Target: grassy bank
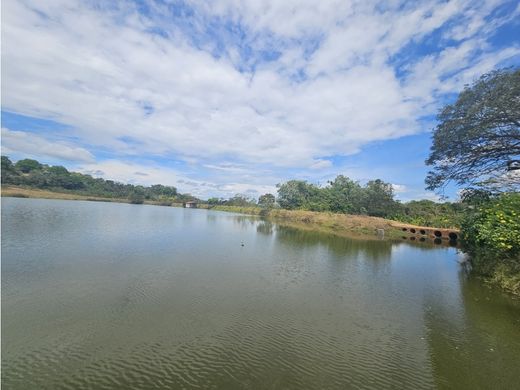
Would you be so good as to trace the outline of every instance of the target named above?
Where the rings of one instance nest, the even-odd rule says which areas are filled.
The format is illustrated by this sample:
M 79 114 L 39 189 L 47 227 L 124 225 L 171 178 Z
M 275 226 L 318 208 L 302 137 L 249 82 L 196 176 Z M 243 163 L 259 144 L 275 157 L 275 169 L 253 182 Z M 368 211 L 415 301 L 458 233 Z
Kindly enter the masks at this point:
M 370 237 L 374 237 L 377 229 L 384 229 L 386 238 L 400 238 L 402 234 L 401 228 L 397 222 L 381 218 L 359 215 L 342 214 L 327 212 L 318 212 L 299 210 L 273 209 L 266 213 L 262 213 L 262 209 L 258 207 L 220 206 L 210 208 L 215 210 L 240 213 L 251 215 L 262 215 L 275 222 L 300 228 L 316 230 L 341 235 Z
M 212 210 L 213 210 L 238 213 L 250 215 L 260 215 L 262 211 L 263 210 L 259 207 L 245 206 L 233 206 L 219 205 L 215 205 L 217 206 L 213 206 L 207 207 Z
M 31 198 L 53 199 L 72 200 L 102 201 L 107 202 L 118 202 L 129 203 L 128 199 L 108 198 L 81 195 L 70 193 L 59 192 L 16 186 L 11 186 L 3 185 L 1 189 L 1 197 L 8 197 Z
M 4 197 L 33 198 L 48 199 L 71 200 L 96 201 L 101 202 L 131 203 L 129 199 L 121 198 L 114 198 L 90 196 L 76 194 L 69 192 L 60 192 L 45 190 L 16 186 L 3 185 L 1 189 L 1 196 Z M 143 204 L 169 206 L 175 206 L 179 207 L 183 204 L 161 201 L 153 201 L 145 200 Z

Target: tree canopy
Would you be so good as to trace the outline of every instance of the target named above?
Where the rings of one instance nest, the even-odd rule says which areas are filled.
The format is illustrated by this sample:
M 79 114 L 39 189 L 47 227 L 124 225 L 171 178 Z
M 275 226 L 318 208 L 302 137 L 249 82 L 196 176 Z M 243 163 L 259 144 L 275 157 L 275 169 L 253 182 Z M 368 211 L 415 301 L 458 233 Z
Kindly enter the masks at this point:
M 278 191 L 277 202 L 284 209 L 299 209 L 315 211 L 327 211 L 339 213 L 366 214 L 373 216 L 388 217 L 399 213 L 399 203 L 395 200 L 392 185 L 379 179 L 370 181 L 364 186 L 343 175 L 339 175 L 333 181 L 329 181 L 327 186 L 320 187 L 302 180 L 293 180 L 277 185 Z
M 432 167 L 426 178 L 427 189 L 442 191 L 450 181 L 462 186 L 489 189 L 495 191 L 520 189 L 520 170 L 513 170 L 520 158 L 520 68 L 509 68 L 486 73 L 470 86 L 466 86 L 454 104 L 446 105 L 438 115 L 438 124 L 434 130 L 430 156 L 425 162 Z
M 260 207 L 267 208 L 273 208 L 275 204 L 276 200 L 274 195 L 269 193 L 267 193 L 262 195 L 261 195 L 258 200 L 258 204 Z
M 134 203 L 141 203 L 145 200 L 164 201 L 173 201 L 194 200 L 197 199 L 188 194 L 180 195 L 175 187 L 157 184 L 150 187 L 120 183 L 110 180 L 106 180 L 75 172 L 69 172 L 64 166 L 50 166 L 31 159 L 24 159 L 13 164 L 7 156 L 1 156 L 2 165 L 1 178 L 2 184 L 18 185 L 58 191 L 68 191 L 84 195 L 114 198 L 125 198 L 130 200 Z

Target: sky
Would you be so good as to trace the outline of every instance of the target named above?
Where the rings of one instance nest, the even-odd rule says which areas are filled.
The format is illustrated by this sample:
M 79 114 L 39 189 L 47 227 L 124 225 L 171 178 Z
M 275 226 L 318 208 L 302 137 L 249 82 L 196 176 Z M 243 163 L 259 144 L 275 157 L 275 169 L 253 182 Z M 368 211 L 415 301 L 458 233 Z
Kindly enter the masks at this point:
M 2 66 L 1 70 L 2 152 L 13 160 L 29 158 L 99 177 L 135 184 L 166 184 L 202 198 L 241 195 L 255 197 L 266 192 L 276 193 L 276 184 L 296 178 L 321 185 L 341 174 L 362 182 L 378 178 L 393 184 L 398 200 L 437 199 L 437 195 L 424 190 L 425 166 L 437 110 L 456 99 L 459 90 L 490 70 L 520 65 L 520 4 L 516 1 L 477 0 L 431 1 L 319 1 L 295 0 L 275 1 L 251 0 L 176 1 L 3 0 L 1 11 Z M 446 194 L 455 197 L 457 188 L 451 187 Z

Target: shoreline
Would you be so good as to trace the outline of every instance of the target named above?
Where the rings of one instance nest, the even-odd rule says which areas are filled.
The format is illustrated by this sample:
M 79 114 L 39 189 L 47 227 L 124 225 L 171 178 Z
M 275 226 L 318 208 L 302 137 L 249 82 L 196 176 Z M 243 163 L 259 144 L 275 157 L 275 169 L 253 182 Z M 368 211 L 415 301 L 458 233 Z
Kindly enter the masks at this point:
M 423 229 L 435 229 L 431 227 L 422 227 L 382 218 L 362 215 L 339 214 L 328 212 L 319 212 L 300 210 L 273 209 L 262 215 L 262 208 L 258 207 L 222 206 L 223 205 L 213 206 L 202 204 L 197 208 L 256 216 L 260 216 L 277 223 L 304 229 L 324 232 L 342 236 L 365 238 L 383 237 L 387 239 L 400 239 L 416 237 L 424 238 L 412 233 L 403 231 L 405 226 L 419 231 Z M 68 193 L 14 186 L 1 186 L 1 197 L 37 198 L 48 199 L 93 201 L 100 202 L 131 203 L 129 199 L 117 198 L 109 198 Z M 182 203 L 171 203 L 163 201 L 153 201 L 145 200 L 142 204 L 172 207 L 182 207 Z M 445 231 L 458 231 L 458 229 L 439 229 Z M 379 237 L 377 233 L 384 229 L 384 234 Z
M 28 188 L 15 186 L 3 185 L 1 191 L 1 197 L 27 198 L 44 199 L 73 200 L 119 203 L 125 203 L 129 204 L 132 203 L 129 199 L 123 198 L 111 198 L 62 192 L 58 192 L 47 190 Z M 144 200 L 142 204 L 177 207 L 182 207 L 182 203 L 172 203 L 172 202 L 165 204 L 165 202 Z

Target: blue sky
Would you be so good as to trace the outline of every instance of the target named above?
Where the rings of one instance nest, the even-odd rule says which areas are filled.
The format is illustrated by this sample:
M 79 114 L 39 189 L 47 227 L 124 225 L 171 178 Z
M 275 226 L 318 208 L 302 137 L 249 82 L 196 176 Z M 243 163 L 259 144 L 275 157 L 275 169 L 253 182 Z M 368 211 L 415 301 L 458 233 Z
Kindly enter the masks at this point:
M 340 173 L 362 182 L 378 177 L 393 184 L 399 199 L 436 198 L 424 190 L 425 160 L 429 153 L 430 135 L 438 109 L 456 98 L 458 91 L 484 73 L 497 68 L 520 65 L 520 6 L 517 1 L 296 1 L 226 0 L 204 1 L 129 1 L 7 0 L 2 3 L 2 152 L 14 160 L 29 157 L 93 175 L 131 183 L 175 185 L 180 190 L 205 198 L 212 196 L 228 197 L 240 193 L 252 196 L 275 191 L 275 184 L 291 179 L 303 179 L 323 185 Z

